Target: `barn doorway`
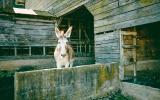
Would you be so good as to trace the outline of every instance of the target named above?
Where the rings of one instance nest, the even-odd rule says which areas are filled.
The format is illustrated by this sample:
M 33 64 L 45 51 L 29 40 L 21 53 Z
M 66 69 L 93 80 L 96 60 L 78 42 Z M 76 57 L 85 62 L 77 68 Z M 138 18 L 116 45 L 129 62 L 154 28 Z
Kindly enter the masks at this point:
M 73 47 L 77 57 L 90 57 L 94 58 L 94 20 L 93 15 L 85 8 L 87 7 L 82 6 L 78 8 L 77 9 L 72 11 L 65 15 L 60 17 L 61 18 L 57 21 L 59 29 L 66 31 L 67 31 L 67 30 L 69 26 L 73 26 L 72 32 L 70 40 L 71 40 L 71 44 Z
M 154 87 L 156 87 L 160 88 L 160 81 L 157 80 L 160 80 L 160 79 L 158 75 L 160 74 L 160 38 L 160 32 L 159 25 L 160 27 L 160 22 L 154 22 L 156 23 L 145 24 L 147 25 L 142 25 L 134 27 L 123 29 L 122 28 L 121 35 L 121 52 L 122 64 L 124 67 L 124 75 L 128 76 L 132 76 L 137 77 L 137 80 L 147 80 L 147 82 L 142 82 L 142 84 L 151 85 Z

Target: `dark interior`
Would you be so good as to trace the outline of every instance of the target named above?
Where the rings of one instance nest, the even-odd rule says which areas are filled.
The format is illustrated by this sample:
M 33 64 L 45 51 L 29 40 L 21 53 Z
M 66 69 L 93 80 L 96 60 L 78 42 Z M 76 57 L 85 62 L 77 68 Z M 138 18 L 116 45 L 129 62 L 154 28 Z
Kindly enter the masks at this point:
M 75 52 L 76 52 L 76 56 L 87 56 L 91 57 L 92 56 L 93 58 L 94 54 L 94 25 L 93 21 L 94 23 L 93 15 L 86 9 L 87 8 L 83 6 L 76 9 L 77 10 L 72 11 L 69 13 L 61 17 L 61 20 L 59 26 L 58 26 L 60 30 L 68 31 L 67 30 L 69 26 L 72 26 L 73 27 L 71 37 L 70 36 L 71 43 L 73 47 Z

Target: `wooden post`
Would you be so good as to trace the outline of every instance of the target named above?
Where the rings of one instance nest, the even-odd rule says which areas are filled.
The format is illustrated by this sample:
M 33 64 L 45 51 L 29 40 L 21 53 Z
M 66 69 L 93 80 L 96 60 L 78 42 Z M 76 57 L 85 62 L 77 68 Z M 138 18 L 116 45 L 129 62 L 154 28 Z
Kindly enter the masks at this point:
M 79 51 L 79 47 L 78 49 L 79 44 L 76 44 L 77 52 L 78 54 Z
M 31 56 L 31 46 L 29 46 L 29 56 Z
M 120 60 L 119 73 L 119 77 L 122 81 L 124 78 L 124 63 L 123 59 L 125 59 L 123 57 L 124 53 L 123 49 L 122 45 L 123 47 L 123 34 L 121 30 L 117 30 L 118 34 L 119 32 L 120 40 Z
M 43 56 L 47 55 L 46 54 L 46 49 L 44 45 L 43 47 Z
M 91 44 L 89 44 L 89 54 L 91 51 Z
M 85 54 L 87 52 L 86 47 L 87 44 L 85 42 Z
M 136 46 L 133 50 L 133 54 L 134 62 L 134 67 L 133 65 L 134 69 L 134 82 L 136 82 L 137 71 L 137 67 L 136 69 L 137 65 L 136 52 Z M 134 36 L 133 41 L 133 45 L 135 45 L 135 47 L 137 43 L 136 42 L 136 37 L 137 33 L 135 27 L 134 30 L 136 34 Z
M 17 47 L 15 45 L 14 50 L 14 55 L 17 56 Z
M 81 37 L 81 25 L 79 20 L 79 44 L 80 42 L 79 49 L 80 53 L 82 53 L 81 48 L 82 48 Z

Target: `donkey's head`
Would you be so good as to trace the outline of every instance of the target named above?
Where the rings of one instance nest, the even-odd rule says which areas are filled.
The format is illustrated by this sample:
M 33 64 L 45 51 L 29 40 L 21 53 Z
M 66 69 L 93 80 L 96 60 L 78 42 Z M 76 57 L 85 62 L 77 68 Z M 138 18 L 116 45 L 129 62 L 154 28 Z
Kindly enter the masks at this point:
M 60 49 L 60 53 L 62 57 L 65 57 L 67 55 L 68 51 L 67 47 L 68 41 L 67 37 L 68 38 L 69 38 L 71 34 L 72 28 L 73 27 L 69 27 L 69 28 L 65 34 L 64 31 L 60 31 L 56 26 L 55 31 L 56 35 L 58 39 L 58 43 L 57 47 L 59 51 Z

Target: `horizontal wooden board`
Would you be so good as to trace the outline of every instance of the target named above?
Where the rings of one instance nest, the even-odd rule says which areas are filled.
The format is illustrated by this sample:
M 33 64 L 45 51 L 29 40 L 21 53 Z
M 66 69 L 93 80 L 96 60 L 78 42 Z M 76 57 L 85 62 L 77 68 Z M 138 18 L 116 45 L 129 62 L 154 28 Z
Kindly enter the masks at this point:
M 113 2 L 109 4 L 107 4 L 103 6 L 96 9 L 97 8 L 93 9 L 89 9 L 90 12 L 94 15 L 96 15 L 102 13 L 106 11 L 112 11 L 110 10 L 114 9 L 118 7 L 118 1 L 114 1 L 116 2 Z
M 102 63 L 106 62 L 119 61 L 120 50 L 119 47 L 119 35 L 117 31 L 112 31 L 114 32 L 104 32 L 101 34 L 96 34 L 95 37 L 95 56 L 96 62 L 104 62 Z
M 59 0 L 39 0 L 41 1 L 37 0 L 26 0 L 25 6 L 27 9 L 31 9 L 43 11 L 49 11 L 49 7 L 56 1 L 61 1 Z
M 138 0 L 119 0 L 119 6 L 127 5 L 128 4 L 136 1 Z
M 105 9 L 107 10 L 106 11 L 99 13 L 98 13 L 94 15 L 94 19 L 95 21 L 101 19 L 105 19 L 106 18 L 115 16 L 121 14 L 131 11 L 145 7 L 151 5 L 155 4 L 160 2 L 159 0 L 154 0 L 153 2 L 149 3 L 144 3 L 144 4 L 139 1 L 134 2 L 121 6 L 118 7 L 114 9 L 110 10 Z
M 91 11 L 92 11 L 96 9 L 98 9 L 109 4 L 114 2 L 118 0 L 100 0 L 102 1 L 97 2 L 92 5 L 88 7 L 87 8 Z M 90 2 L 91 2 L 91 1 L 90 0 Z
M 123 28 L 131 27 L 144 24 L 151 23 L 155 22 L 160 21 L 160 14 L 155 14 L 153 15 L 144 17 L 136 19 L 131 20 L 118 23 L 114 24 L 107 25 L 99 28 L 95 28 L 94 32 L 97 33 L 105 31 L 113 30 Z
M 48 21 L 48 23 L 44 22 L 35 21 L 37 22 L 33 21 L 27 20 L 29 21 L 25 20 L 16 20 L 15 23 L 21 25 L 33 25 L 46 26 L 54 26 L 54 23 L 52 22 L 49 23 Z
M 118 15 L 104 19 L 95 21 L 94 26 L 95 27 L 100 27 L 105 25 L 117 23 L 125 21 L 134 19 L 147 16 L 155 14 L 160 13 L 159 6 L 160 8 L 160 3 L 156 4 L 143 8 L 132 11 Z
M 83 1 L 79 1 L 71 5 L 67 5 L 69 6 L 60 11 L 54 14 L 57 16 L 58 16 L 58 17 L 63 15 L 81 6 L 89 1 L 90 0 L 87 0 Z

